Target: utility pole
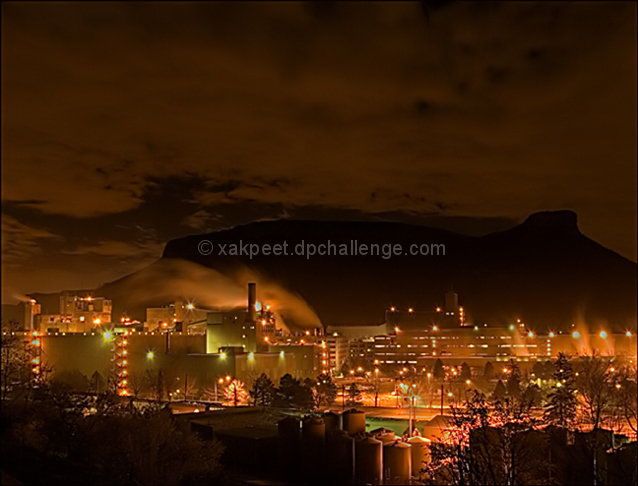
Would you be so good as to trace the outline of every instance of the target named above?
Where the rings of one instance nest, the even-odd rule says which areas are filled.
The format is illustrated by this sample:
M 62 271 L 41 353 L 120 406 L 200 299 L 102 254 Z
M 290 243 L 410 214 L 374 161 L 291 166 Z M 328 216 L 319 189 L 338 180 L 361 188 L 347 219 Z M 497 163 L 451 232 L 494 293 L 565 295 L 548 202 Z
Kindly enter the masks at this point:
M 342 384 L 342 411 L 345 411 L 345 384 Z

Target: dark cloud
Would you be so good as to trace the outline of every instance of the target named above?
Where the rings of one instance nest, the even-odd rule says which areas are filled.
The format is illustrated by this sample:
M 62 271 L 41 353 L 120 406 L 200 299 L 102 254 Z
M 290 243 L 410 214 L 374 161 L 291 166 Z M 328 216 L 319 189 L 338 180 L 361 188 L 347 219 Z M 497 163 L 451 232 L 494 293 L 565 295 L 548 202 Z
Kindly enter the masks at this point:
M 535 210 L 570 208 L 579 212 L 582 231 L 622 254 L 636 258 L 635 82 L 635 5 L 631 3 L 457 3 L 428 1 L 420 4 L 346 3 L 303 4 L 291 3 L 3 3 L 2 87 L 3 121 L 2 185 L 3 211 L 26 235 L 33 229 L 60 236 L 30 239 L 32 246 L 45 248 L 50 260 L 29 261 L 30 287 L 39 279 L 52 286 L 74 280 L 55 278 L 55 266 L 69 265 L 60 274 L 82 272 L 92 282 L 147 262 L 166 239 L 202 229 L 295 213 L 295 208 L 321 208 L 322 214 L 409 217 L 423 221 L 434 216 L 451 221 L 516 221 Z M 133 251 L 143 248 L 136 263 Z M 119 257 L 129 265 L 111 263 Z

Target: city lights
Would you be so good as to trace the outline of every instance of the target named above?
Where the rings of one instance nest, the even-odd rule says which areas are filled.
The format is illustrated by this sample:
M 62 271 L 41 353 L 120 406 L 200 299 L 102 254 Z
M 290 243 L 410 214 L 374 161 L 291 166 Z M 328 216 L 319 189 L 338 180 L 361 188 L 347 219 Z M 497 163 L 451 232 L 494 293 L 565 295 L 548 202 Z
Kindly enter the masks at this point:
M 573 333 L 572 331 L 572 337 L 575 339 L 579 339 L 581 336 L 579 332 L 578 331 L 574 331 Z
M 606 331 L 601 331 L 599 334 L 599 336 L 603 339 L 607 339 L 608 335 Z
M 146 358 L 150 360 L 153 360 L 155 356 L 153 351 L 151 350 L 149 350 L 146 354 Z

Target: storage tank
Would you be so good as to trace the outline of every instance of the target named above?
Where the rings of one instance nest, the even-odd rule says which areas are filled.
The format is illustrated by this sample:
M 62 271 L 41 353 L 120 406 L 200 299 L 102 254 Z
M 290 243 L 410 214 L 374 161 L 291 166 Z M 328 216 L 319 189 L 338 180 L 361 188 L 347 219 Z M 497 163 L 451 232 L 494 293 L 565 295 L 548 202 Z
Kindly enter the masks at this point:
M 304 419 L 302 423 L 302 439 L 304 443 L 324 444 L 325 436 L 325 425 L 324 420 L 320 417 L 311 416 Z
M 326 450 L 329 473 L 333 479 L 331 482 L 341 484 L 351 484 L 354 478 L 355 464 L 355 439 L 342 430 L 337 430 L 327 435 L 326 444 Z
M 324 414 L 324 421 L 325 425 L 326 433 L 330 433 L 339 430 L 341 430 L 342 426 L 342 419 L 341 415 L 335 412 L 330 411 Z
M 383 463 L 384 467 L 383 471 L 386 484 L 406 484 L 409 482 L 411 473 L 411 445 L 404 442 L 397 441 L 383 445 Z
M 301 447 L 302 463 L 304 470 L 310 474 L 313 478 L 318 479 L 320 475 L 324 472 L 325 434 L 325 423 L 321 417 L 312 416 L 304 418 L 302 425 L 302 443 Z
M 369 433 L 375 438 L 382 441 L 385 446 L 386 443 L 393 442 L 397 439 L 394 431 L 390 429 L 384 428 L 377 428 Z
M 293 417 L 286 417 L 278 422 L 278 431 L 279 453 L 280 463 L 285 471 L 288 471 L 291 476 L 295 475 L 300 463 L 301 435 L 300 419 Z
M 342 416 L 343 424 L 343 428 L 349 435 L 354 435 L 361 432 L 365 432 L 365 428 L 366 424 L 365 419 L 365 413 L 361 411 L 355 409 L 351 409 L 344 412 Z
M 382 442 L 372 437 L 366 437 L 359 440 L 355 443 L 355 482 L 358 484 L 372 484 L 376 485 L 381 484 L 383 477 L 383 447 Z
M 423 469 L 427 463 L 431 462 L 431 440 L 419 436 L 413 436 L 408 441 L 411 446 L 411 462 L 412 476 L 419 479 L 421 476 L 421 469 Z

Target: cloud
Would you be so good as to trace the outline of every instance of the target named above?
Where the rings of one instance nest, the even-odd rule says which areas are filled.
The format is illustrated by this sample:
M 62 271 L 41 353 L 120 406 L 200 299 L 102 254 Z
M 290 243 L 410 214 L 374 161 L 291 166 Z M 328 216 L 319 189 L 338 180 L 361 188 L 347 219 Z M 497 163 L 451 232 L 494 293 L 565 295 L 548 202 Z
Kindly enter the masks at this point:
M 66 250 L 63 252 L 72 255 L 84 255 L 89 254 L 108 257 L 127 258 L 139 258 L 149 254 L 155 256 L 159 256 L 163 245 L 159 244 L 138 244 L 119 241 L 99 241 L 98 243 L 90 245 L 82 246 L 72 249 Z
M 60 239 L 60 236 L 40 228 L 31 227 L 10 216 L 2 214 L 2 264 L 13 266 L 22 263 L 34 254 L 41 251 L 39 243 L 44 240 Z
M 569 208 L 578 212 L 582 231 L 623 254 L 636 258 L 635 68 L 635 5 L 630 3 L 452 3 L 425 13 L 419 4 L 340 3 L 325 9 L 294 3 L 148 3 L 9 3 L 3 5 L 3 115 L 2 198 L 14 209 L 21 206 L 20 220 L 34 227 L 39 218 L 69 217 L 63 235 L 90 226 L 90 241 L 70 243 L 68 249 L 122 239 L 112 222 L 122 219 L 155 228 L 157 241 L 213 227 L 217 220 L 251 221 L 297 207 L 324 206 L 327 210 L 373 214 L 397 212 L 427 216 L 520 219 L 537 210 Z M 165 191 L 167 181 L 174 181 L 176 192 Z M 154 191 L 160 184 L 162 200 Z

